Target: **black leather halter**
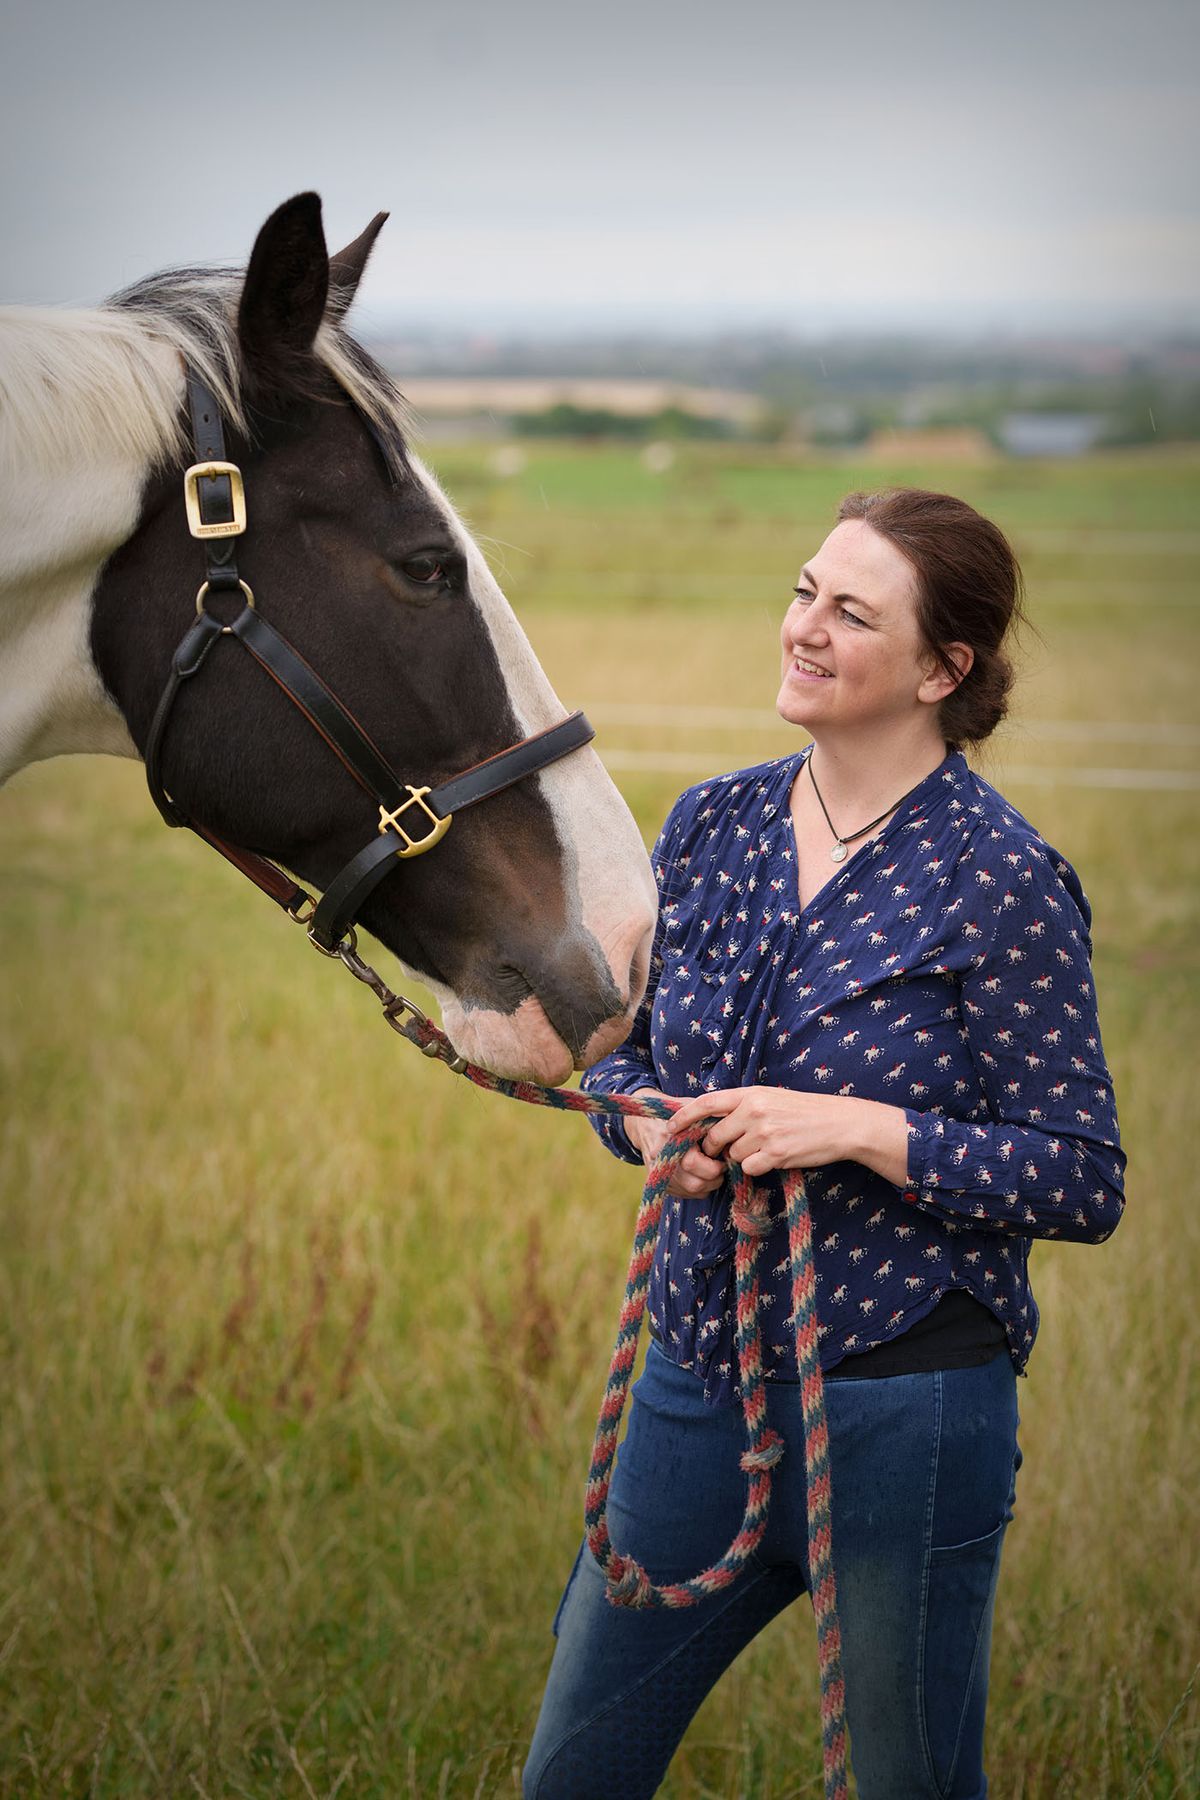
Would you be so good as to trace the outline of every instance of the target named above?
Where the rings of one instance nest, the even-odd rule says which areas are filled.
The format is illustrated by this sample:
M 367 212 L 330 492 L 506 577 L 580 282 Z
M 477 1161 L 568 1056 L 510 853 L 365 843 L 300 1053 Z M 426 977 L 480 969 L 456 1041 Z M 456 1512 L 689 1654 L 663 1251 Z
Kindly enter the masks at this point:
M 432 788 L 401 782 L 369 736 L 298 652 L 257 611 L 253 594 L 238 572 L 233 550 L 247 523 L 241 470 L 226 460 L 223 423 L 218 402 L 197 371 L 187 369 L 187 389 L 196 459 L 184 476 L 184 495 L 190 530 L 205 546 L 207 575 L 197 594 L 197 615 L 173 654 L 171 671 L 150 726 L 144 757 L 149 790 L 165 821 L 173 827 L 188 825 L 303 924 L 317 947 L 334 954 L 347 939 L 366 899 L 399 861 L 426 853 L 445 835 L 456 812 L 496 794 L 591 741 L 595 731 L 580 711 Z M 336 876 L 318 903 L 263 856 L 227 843 L 183 813 L 166 792 L 161 775 L 162 745 L 175 699 L 183 683 L 198 674 L 216 642 L 224 636 L 242 644 L 291 699 L 379 808 L 376 834 Z M 205 608 L 209 594 L 239 592 L 244 604 L 232 623 L 222 623 Z

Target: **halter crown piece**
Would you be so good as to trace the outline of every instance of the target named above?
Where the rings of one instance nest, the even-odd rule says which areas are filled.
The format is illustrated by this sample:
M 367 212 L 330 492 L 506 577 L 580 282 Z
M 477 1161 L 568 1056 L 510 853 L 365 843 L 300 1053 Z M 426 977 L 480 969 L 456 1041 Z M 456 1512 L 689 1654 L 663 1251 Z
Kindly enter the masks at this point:
M 196 617 L 174 652 L 170 674 L 153 715 L 144 756 L 149 791 L 168 826 L 190 826 L 302 925 L 316 948 L 334 956 L 343 944 L 353 947 L 353 927 L 365 901 L 398 861 L 421 855 L 434 847 L 449 829 L 456 812 L 494 795 L 590 742 L 595 732 L 581 711 L 472 767 L 435 788 L 401 782 L 364 729 L 301 656 L 259 612 L 252 591 L 238 573 L 234 546 L 248 525 L 242 472 L 227 459 L 220 405 L 202 377 L 189 366 L 185 378 L 196 462 L 184 474 L 184 500 L 191 534 L 204 545 L 207 572 L 196 597 Z M 197 676 L 218 639 L 238 641 L 284 691 L 379 808 L 376 833 L 334 879 L 319 902 L 265 858 L 220 839 L 203 824 L 188 818 L 166 792 L 161 771 L 162 746 L 176 697 L 183 683 Z M 240 592 L 243 607 L 231 623 L 222 623 L 206 609 L 210 594 Z

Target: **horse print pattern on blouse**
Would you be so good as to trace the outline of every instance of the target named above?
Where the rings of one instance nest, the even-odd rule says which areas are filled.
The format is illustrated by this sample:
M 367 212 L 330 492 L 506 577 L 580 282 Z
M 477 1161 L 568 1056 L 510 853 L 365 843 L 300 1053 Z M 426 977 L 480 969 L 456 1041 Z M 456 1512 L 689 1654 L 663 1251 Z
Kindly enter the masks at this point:
M 1090 963 L 1090 907 L 1073 868 L 955 751 L 917 787 L 883 832 L 852 854 L 806 908 L 800 908 L 789 792 L 808 751 L 693 786 L 674 805 L 652 855 L 661 898 L 649 986 L 629 1039 L 584 1077 L 587 1090 L 623 1094 L 651 1084 L 678 1096 L 758 1083 L 874 1099 L 904 1108 L 909 1126 L 908 1182 L 904 1190 L 850 1160 L 806 1172 L 815 1243 L 823 1368 L 897 1337 L 929 1312 L 948 1289 L 965 1288 L 1002 1320 L 1017 1371 L 1025 1367 L 1039 1324 L 1026 1266 L 1033 1237 L 1101 1242 L 1113 1232 L 1123 1211 L 1123 1167 L 1112 1085 L 1102 1049 Z M 735 1234 L 719 1194 L 700 1200 L 671 1199 L 664 1211 L 649 1297 L 651 1328 L 669 1356 L 700 1374 L 714 1403 L 736 1395 L 732 1262 Z M 760 1304 L 767 1378 L 796 1379 L 782 1185 L 771 1176 L 774 1228 L 766 1247 Z M 640 1163 L 618 1118 L 593 1117 L 592 1124 L 615 1155 Z

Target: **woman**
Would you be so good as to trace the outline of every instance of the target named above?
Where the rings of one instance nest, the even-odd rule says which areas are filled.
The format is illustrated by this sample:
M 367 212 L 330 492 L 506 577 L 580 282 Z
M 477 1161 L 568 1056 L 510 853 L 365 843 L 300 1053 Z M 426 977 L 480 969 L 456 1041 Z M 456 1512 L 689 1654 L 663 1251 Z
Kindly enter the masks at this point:
M 951 496 L 905 490 L 846 498 L 836 527 L 804 570 L 783 624 L 779 712 L 813 738 L 800 754 L 702 784 L 676 802 L 654 852 L 661 906 L 650 989 L 631 1038 L 586 1077 L 595 1091 L 686 1094 L 676 1125 L 717 1115 L 705 1139 L 680 1165 L 660 1231 L 649 1303 L 652 1340 L 609 1498 L 612 1541 L 658 1580 L 689 1577 L 726 1547 L 744 1503 L 732 1312 L 732 1224 L 715 1196 L 727 1157 L 774 1184 L 772 1214 L 781 1213 L 779 1170 L 804 1169 L 813 1223 L 833 1481 L 833 1532 L 852 1761 L 861 1800 L 975 1800 L 987 1792 L 982 1757 L 992 1605 L 1018 1466 L 1016 1386 L 1038 1329 L 1025 1266 L 1031 1238 L 1107 1239 L 1123 1211 L 1123 1159 L 1090 973 L 1089 906 L 1072 867 L 964 761 L 962 745 L 983 741 L 1003 718 L 1012 677 L 1004 640 L 1019 610 L 1020 572 L 999 529 Z M 791 1448 L 777 1471 L 769 1530 L 742 1581 L 689 1611 L 630 1612 L 607 1604 L 600 1570 L 582 1548 L 555 1620 L 557 1648 L 524 1782 L 528 1799 L 651 1796 L 694 1710 L 736 1653 L 806 1586 L 804 1463 L 783 1219 L 766 1243 L 761 1307 L 770 1419 Z M 618 1157 L 650 1161 L 670 1129 L 659 1122 L 604 1119 L 596 1127 Z

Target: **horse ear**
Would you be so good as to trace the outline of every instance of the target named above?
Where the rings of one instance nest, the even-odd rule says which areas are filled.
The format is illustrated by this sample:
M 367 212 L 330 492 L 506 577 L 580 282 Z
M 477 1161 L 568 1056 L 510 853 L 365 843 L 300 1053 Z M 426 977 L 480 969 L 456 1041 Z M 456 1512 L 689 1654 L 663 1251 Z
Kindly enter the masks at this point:
M 339 319 L 345 314 L 352 302 L 378 234 L 389 217 L 388 212 L 379 212 L 360 235 L 342 250 L 329 258 L 329 276 L 330 286 L 328 306 L 330 314 Z
M 239 305 L 238 334 L 245 365 L 257 386 L 274 387 L 308 359 L 325 311 L 329 282 L 329 261 L 322 227 L 320 197 L 312 192 L 298 195 L 281 205 L 263 224 L 253 248 Z

